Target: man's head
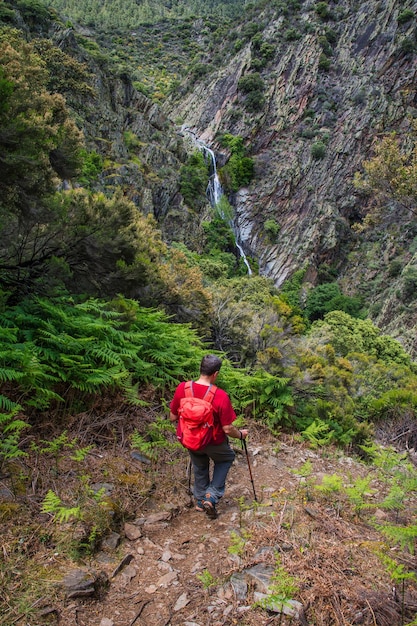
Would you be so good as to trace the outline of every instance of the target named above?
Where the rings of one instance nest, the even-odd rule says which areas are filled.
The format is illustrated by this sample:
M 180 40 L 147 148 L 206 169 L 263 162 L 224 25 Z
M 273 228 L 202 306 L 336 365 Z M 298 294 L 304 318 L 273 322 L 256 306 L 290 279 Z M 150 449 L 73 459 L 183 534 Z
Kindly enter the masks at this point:
M 204 356 L 201 362 L 200 367 L 200 374 L 206 376 L 210 376 L 216 372 L 220 370 L 222 363 L 221 359 L 214 355 L 211 354 Z

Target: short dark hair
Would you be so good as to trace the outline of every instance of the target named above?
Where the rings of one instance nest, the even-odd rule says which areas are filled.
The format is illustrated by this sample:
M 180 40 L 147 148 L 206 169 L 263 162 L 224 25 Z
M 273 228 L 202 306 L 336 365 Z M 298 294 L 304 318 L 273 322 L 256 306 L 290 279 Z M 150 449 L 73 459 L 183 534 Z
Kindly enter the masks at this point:
M 215 355 L 210 354 L 205 356 L 204 356 L 201 362 L 200 367 L 200 374 L 207 375 L 205 376 L 210 376 L 214 373 L 220 370 L 222 363 L 221 359 Z

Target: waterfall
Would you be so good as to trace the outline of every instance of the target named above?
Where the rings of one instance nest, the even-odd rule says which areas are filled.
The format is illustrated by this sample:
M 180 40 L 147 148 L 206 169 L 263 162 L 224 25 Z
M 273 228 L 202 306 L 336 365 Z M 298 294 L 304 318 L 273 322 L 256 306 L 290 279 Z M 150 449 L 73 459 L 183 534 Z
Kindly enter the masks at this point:
M 209 179 L 206 193 L 211 205 L 217 210 L 222 218 L 228 221 L 228 223 L 235 237 L 235 243 L 240 255 L 248 270 L 248 275 L 252 275 L 252 271 L 249 263 L 241 245 L 238 240 L 239 236 L 233 220 L 224 215 L 220 205 L 220 200 L 223 195 L 223 191 L 217 172 L 217 166 L 214 151 L 208 147 L 202 142 L 196 139 L 196 142 L 199 148 L 204 154 L 209 156 L 211 164 L 211 168 L 212 172 Z
M 214 207 L 218 207 L 221 198 L 223 194 L 222 187 L 218 176 L 215 156 L 213 150 L 212 150 L 200 142 L 199 141 L 200 148 L 203 152 L 209 155 L 211 161 L 212 173 L 210 176 L 209 181 L 207 188 L 206 193 L 211 205 Z

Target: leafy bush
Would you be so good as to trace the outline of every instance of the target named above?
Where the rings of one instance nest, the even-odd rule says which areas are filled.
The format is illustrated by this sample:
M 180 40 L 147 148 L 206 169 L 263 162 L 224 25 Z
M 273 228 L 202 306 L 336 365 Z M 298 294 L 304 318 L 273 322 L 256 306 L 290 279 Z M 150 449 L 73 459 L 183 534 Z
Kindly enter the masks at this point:
M 415 17 L 415 12 L 410 9 L 405 9 L 399 13 L 398 16 L 397 20 L 399 24 L 404 24 L 409 21 Z
M 321 141 L 316 141 L 311 147 L 311 154 L 314 160 L 319 160 L 323 159 L 326 153 L 326 145 Z
M 274 242 L 280 230 L 280 225 L 273 219 L 269 219 L 264 222 L 264 230 L 268 235 L 271 241 Z
M 233 191 L 237 191 L 241 187 L 249 184 L 253 178 L 254 172 L 254 163 L 252 158 L 245 156 L 246 151 L 242 137 L 236 136 L 226 133 L 219 138 L 221 145 L 228 148 L 231 153 L 231 157 L 227 163 L 219 172 L 224 187 Z
M 390 277 L 396 277 L 400 275 L 402 270 L 403 265 L 401 261 L 397 259 L 394 259 L 390 264 L 388 269 L 388 273 Z
M 284 39 L 287 41 L 295 41 L 300 39 L 302 35 L 301 35 L 300 31 L 296 28 L 292 27 L 293 28 L 288 28 L 284 33 Z
M 264 82 L 262 78 L 259 73 L 252 73 L 247 75 L 240 78 L 238 82 L 238 87 L 243 93 L 248 94 L 255 92 L 258 93 L 262 93 L 264 86 Z
M 186 164 L 181 168 L 180 177 L 180 189 L 185 201 L 187 205 L 193 208 L 199 208 L 205 200 L 205 194 L 209 178 L 209 169 L 207 164 L 201 151 L 197 151 L 188 157 Z
M 315 6 L 315 10 L 318 16 L 323 20 L 327 20 L 331 18 L 331 11 L 330 11 L 328 3 L 323 1 L 319 1 Z
M 403 280 L 402 297 L 404 301 L 408 302 L 415 299 L 417 296 L 417 267 L 409 267 L 404 271 L 403 276 Z
M 343 295 L 337 283 L 333 282 L 319 285 L 310 291 L 307 297 L 304 311 L 307 317 L 310 321 L 314 321 L 323 318 L 326 313 L 335 310 L 339 310 L 348 313 L 354 317 L 358 317 L 360 315 L 362 303 L 360 298 L 355 298 Z
M 103 168 L 103 160 L 101 156 L 97 152 L 93 151 L 89 152 L 83 148 L 80 153 L 81 154 L 82 162 L 81 172 L 78 178 L 79 182 L 83 185 L 88 186 L 92 182 L 97 179 Z
M 415 44 L 412 38 L 407 37 L 402 40 L 400 44 L 400 48 L 403 53 L 407 54 L 411 53 L 415 51 Z
M 322 53 L 319 58 L 318 68 L 323 71 L 327 71 L 329 70 L 331 65 L 331 61 L 325 53 Z
M 355 318 L 342 311 L 333 311 L 324 315 L 324 320 L 314 322 L 311 329 L 311 334 L 327 338 L 325 340 L 333 346 L 336 354 L 344 357 L 352 353 L 361 353 L 382 360 L 386 363 L 394 363 L 407 366 L 411 366 L 411 359 L 399 342 L 387 335 L 382 335 L 380 330 L 368 319 L 361 319 Z

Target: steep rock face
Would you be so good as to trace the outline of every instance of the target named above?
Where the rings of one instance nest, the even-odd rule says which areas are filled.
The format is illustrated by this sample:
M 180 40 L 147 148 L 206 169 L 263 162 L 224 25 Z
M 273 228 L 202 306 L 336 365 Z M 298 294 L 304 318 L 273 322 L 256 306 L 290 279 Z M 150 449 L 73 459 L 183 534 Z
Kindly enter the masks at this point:
M 415 47 L 415 17 L 401 24 L 397 16 L 406 9 L 416 10 L 416 3 L 388 1 L 355 3 L 345 0 L 336 4 L 328 3 L 325 17 L 319 15 L 316 3 L 306 1 L 292 18 L 292 36 L 288 35 L 288 21 L 268 7 L 257 17 L 263 26 L 262 38 L 275 46 L 273 57 L 260 72 L 264 83 L 264 104 L 259 112 L 249 112 L 245 106 L 247 96 L 239 89 L 239 79 L 253 72 L 253 62 L 257 53 L 253 43 L 247 42 L 237 55 L 230 57 L 204 85 L 197 85 L 178 107 L 171 101 L 167 106 L 216 150 L 216 133 L 227 132 L 244 136 L 250 153 L 256 160 L 256 176 L 250 187 L 239 191 L 233 199 L 237 224 L 245 250 L 259 258 L 260 272 L 271 277 L 278 287 L 297 269 L 306 267 L 308 279 L 314 284 L 319 266 L 326 263 L 336 268 L 347 292 L 357 292 L 360 283 L 367 280 L 368 262 L 361 252 L 367 239 L 377 236 L 375 232 L 356 235 L 351 226 L 363 217 L 368 200 L 353 187 L 353 177 L 365 158 L 369 158 L 375 140 L 393 130 L 403 134 L 410 131 L 412 118 L 417 116 L 415 88 L 416 80 L 416 58 L 410 47 Z M 263 226 L 268 219 L 273 219 L 281 226 L 276 241 L 271 243 Z M 384 230 L 398 223 L 409 224 L 410 215 L 398 213 L 385 219 Z M 382 318 L 374 315 L 384 329 L 393 330 L 392 314 Z M 408 236 L 406 227 L 401 235 L 406 246 Z M 377 293 L 380 298 L 385 288 L 381 284 Z
M 152 213 L 158 219 L 163 219 L 169 208 L 181 202 L 178 192 L 179 169 L 186 156 L 181 139 L 177 134 L 174 126 L 161 111 L 160 107 L 142 94 L 135 90 L 129 77 L 125 74 L 114 74 L 108 64 L 93 57 L 79 42 L 79 38 L 72 29 L 63 31 L 57 28 L 53 38 L 55 44 L 62 50 L 86 65 L 90 73 L 90 91 L 80 95 L 70 90 L 66 93 L 67 103 L 81 121 L 88 149 L 97 151 L 103 158 L 105 166 L 100 184 L 108 189 L 119 187 L 146 213 Z

